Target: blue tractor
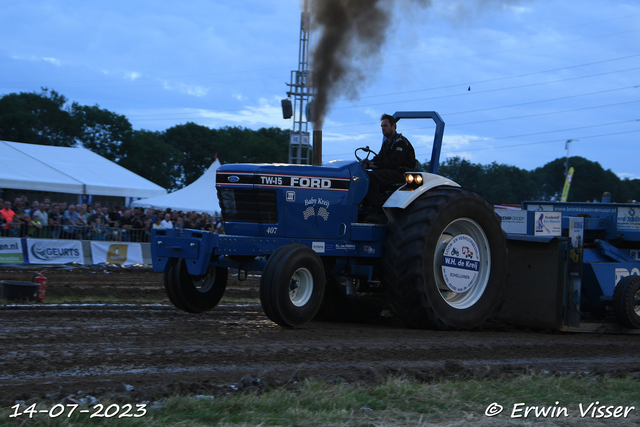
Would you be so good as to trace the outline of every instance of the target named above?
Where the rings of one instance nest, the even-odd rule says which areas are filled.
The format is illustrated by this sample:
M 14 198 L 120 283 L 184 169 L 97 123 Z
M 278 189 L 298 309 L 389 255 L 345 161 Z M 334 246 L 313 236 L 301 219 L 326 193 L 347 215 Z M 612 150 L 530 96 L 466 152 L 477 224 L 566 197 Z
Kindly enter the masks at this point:
M 243 278 L 250 271 L 261 272 L 260 297 L 264 312 L 274 322 L 285 327 L 295 327 L 322 317 L 343 318 L 361 306 L 373 307 L 375 311 L 387 306 L 409 327 L 435 329 L 466 329 L 479 326 L 495 313 L 503 299 L 507 270 L 506 238 L 493 207 L 480 196 L 437 174 L 444 123 L 436 112 L 399 112 L 394 114 L 395 119 L 432 119 L 436 126 L 429 172 L 411 171 L 406 173 L 406 182 L 390 194 L 383 208 L 386 218 L 383 224 L 364 222 L 361 205 L 369 186 L 367 170 L 368 148 L 356 150 L 356 160 L 331 162 L 321 166 L 281 164 L 225 164 L 217 170 L 216 189 L 224 220 L 225 234 L 196 230 L 154 229 L 151 244 L 154 271 L 163 272 L 167 296 L 177 308 L 194 314 L 215 308 L 225 291 L 229 268 Z

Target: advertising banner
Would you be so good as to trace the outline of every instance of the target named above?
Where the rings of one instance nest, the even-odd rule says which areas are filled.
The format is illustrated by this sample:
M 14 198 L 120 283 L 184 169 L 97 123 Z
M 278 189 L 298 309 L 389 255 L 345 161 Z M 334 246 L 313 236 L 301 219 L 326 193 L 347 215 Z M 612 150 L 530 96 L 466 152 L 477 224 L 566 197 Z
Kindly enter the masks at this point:
M 0 263 L 12 263 L 20 264 L 24 263 L 24 258 L 23 256 L 21 238 L 0 238 Z
M 535 236 L 560 236 L 562 229 L 561 230 L 562 222 L 562 214 L 559 212 L 535 212 L 535 216 L 534 233 Z
M 141 245 L 137 243 L 107 242 L 101 241 L 91 241 L 92 263 L 95 264 L 106 263 L 124 265 L 144 264 Z
M 617 224 L 618 230 L 635 231 L 640 230 L 640 206 L 636 207 L 619 207 L 617 217 Z
M 62 240 L 26 239 L 28 252 L 28 264 L 64 264 L 73 263 L 84 264 L 84 256 L 81 241 L 73 240 Z

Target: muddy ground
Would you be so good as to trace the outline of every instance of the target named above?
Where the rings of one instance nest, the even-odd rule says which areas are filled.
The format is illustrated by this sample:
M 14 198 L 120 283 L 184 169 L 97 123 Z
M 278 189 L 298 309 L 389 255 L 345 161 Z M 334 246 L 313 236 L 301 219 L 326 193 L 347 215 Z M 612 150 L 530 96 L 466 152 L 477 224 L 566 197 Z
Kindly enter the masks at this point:
M 382 381 L 390 374 L 403 374 L 425 381 L 441 378 L 500 377 L 516 375 L 532 370 L 552 373 L 599 373 L 640 375 L 640 336 L 590 333 L 554 333 L 493 324 L 474 332 L 441 332 L 406 329 L 392 317 L 384 317 L 365 323 L 341 323 L 313 322 L 301 328 L 285 329 L 267 320 L 258 302 L 258 277 L 242 282 L 231 278 L 225 295 L 232 298 L 208 313 L 193 315 L 174 309 L 164 294 L 162 276 L 148 269 L 56 268 L 48 271 L 47 299 L 42 304 L 0 302 L 0 407 L 6 407 L 18 400 L 45 399 L 58 402 L 67 396 L 81 392 L 76 398 L 86 395 L 152 402 L 173 394 L 217 395 L 231 393 L 243 388 L 264 388 L 287 385 L 308 377 L 355 383 L 371 383 Z M 36 270 L 1 267 L 0 280 L 31 281 Z M 93 297 L 91 302 L 55 303 L 52 298 L 64 297 Z M 107 302 L 110 296 L 135 302 Z

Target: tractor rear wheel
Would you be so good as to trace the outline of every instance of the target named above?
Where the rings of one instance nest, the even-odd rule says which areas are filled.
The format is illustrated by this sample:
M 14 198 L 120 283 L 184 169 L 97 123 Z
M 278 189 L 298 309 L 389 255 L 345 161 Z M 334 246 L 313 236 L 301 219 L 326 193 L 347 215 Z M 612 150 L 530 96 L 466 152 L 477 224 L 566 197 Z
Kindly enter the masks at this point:
M 291 327 L 300 326 L 310 321 L 316 314 L 322 302 L 325 288 L 325 273 L 322 261 L 316 252 L 301 244 L 292 244 L 281 247 L 274 252 L 268 260 L 261 277 L 260 288 L 260 297 L 264 313 L 274 322 L 285 327 Z
M 394 220 L 390 225 L 384 261 L 385 273 L 384 282 L 386 295 L 393 311 L 410 327 L 435 329 L 468 329 L 480 326 L 495 312 L 501 303 L 506 283 L 507 261 L 506 239 L 499 218 L 495 213 L 492 206 L 477 193 L 459 188 L 438 187 L 422 195 L 404 210 L 394 215 Z
M 624 326 L 631 329 L 640 329 L 640 276 L 636 275 L 623 277 L 615 287 L 613 298 L 613 305 L 614 313 L 619 322 Z
M 212 309 L 217 305 L 225 292 L 228 276 L 228 272 L 227 268 L 210 266 L 204 276 L 196 276 L 190 275 L 187 269 L 186 263 L 184 259 L 174 259 L 164 276 L 165 289 L 170 300 L 176 307 L 184 311 L 192 313 L 201 313 Z

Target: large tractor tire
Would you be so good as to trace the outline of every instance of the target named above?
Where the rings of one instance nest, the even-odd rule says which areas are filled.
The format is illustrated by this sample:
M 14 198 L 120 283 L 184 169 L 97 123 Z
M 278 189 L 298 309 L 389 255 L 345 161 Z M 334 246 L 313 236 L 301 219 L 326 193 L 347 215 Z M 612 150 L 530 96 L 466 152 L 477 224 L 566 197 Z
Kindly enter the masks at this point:
M 228 276 L 228 268 L 209 266 L 206 274 L 202 276 L 194 276 L 189 274 L 186 264 L 184 259 L 173 259 L 168 269 L 164 274 L 165 289 L 170 300 L 176 307 L 184 311 L 192 313 L 201 313 L 212 309 L 218 304 L 224 293 L 226 288 Z
M 632 329 L 640 329 L 640 276 L 636 275 L 630 275 L 622 278 L 615 287 L 613 298 L 613 305 L 614 313 L 619 322 L 625 327 Z
M 400 319 L 410 327 L 442 330 L 475 328 L 483 324 L 498 308 L 502 301 L 506 282 L 507 264 L 506 238 L 501 226 L 500 219 L 489 204 L 477 193 L 459 188 L 438 187 L 419 197 L 410 206 L 394 215 L 386 245 L 384 286 L 391 308 Z
M 301 244 L 291 244 L 278 248 L 268 260 L 262 273 L 260 285 L 260 298 L 263 309 L 268 318 L 283 327 L 294 327 L 303 325 L 313 319 L 322 303 L 325 287 L 325 273 L 322 261 L 316 252 Z

